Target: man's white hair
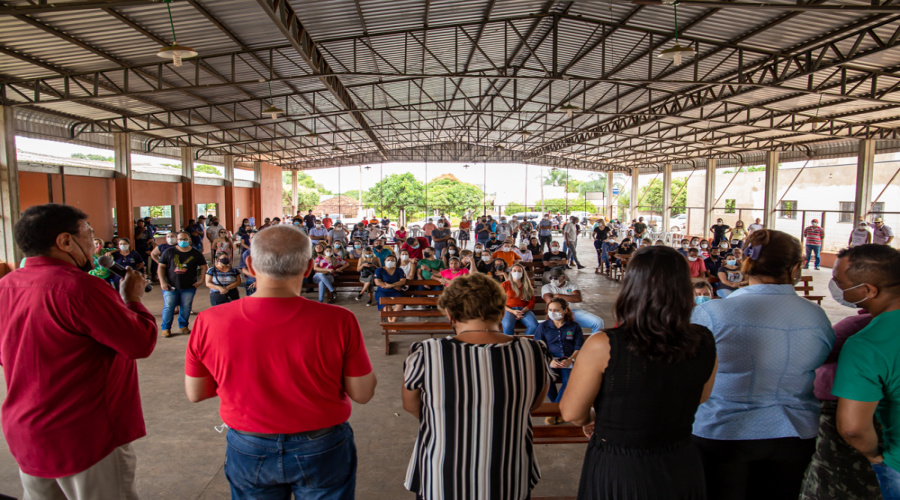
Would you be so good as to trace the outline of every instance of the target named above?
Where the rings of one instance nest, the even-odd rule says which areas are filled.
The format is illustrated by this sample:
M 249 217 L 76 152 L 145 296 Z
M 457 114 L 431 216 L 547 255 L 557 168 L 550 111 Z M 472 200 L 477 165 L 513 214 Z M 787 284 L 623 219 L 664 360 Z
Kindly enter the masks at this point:
M 311 241 L 305 233 L 293 225 L 280 225 L 268 228 L 264 231 L 257 233 L 252 241 L 250 254 L 254 271 L 275 279 L 290 279 L 304 274 L 312 252 Z

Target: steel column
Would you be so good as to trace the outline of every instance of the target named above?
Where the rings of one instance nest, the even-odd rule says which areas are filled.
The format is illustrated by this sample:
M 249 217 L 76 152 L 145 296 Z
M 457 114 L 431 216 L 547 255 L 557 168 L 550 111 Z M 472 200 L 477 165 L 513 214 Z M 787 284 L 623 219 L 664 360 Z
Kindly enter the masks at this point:
M 181 199 L 182 203 L 182 226 L 186 226 L 191 219 L 196 219 L 196 208 L 194 192 L 194 169 L 193 148 L 187 147 L 181 147 L 181 156 L 182 172 L 181 177 L 182 195 Z
M 297 214 L 298 207 L 298 170 L 291 170 L 291 184 L 292 188 L 291 194 L 292 212 L 292 216 Z
M 235 204 L 234 200 L 235 196 L 234 175 L 234 155 L 225 155 L 224 160 L 224 189 L 225 193 L 224 220 L 225 226 L 228 231 L 236 231 L 236 221 Z
M 615 218 L 613 199 L 613 185 L 614 173 L 611 169 L 606 172 L 606 194 L 607 212 L 608 216 L 607 221 L 610 221 Z
M 874 158 L 876 147 L 876 141 L 872 139 L 860 140 L 858 159 L 854 211 L 854 224 L 860 220 L 867 218 L 871 207 L 873 188 Z
M 637 208 L 639 188 L 639 181 L 640 171 L 638 167 L 631 168 L 631 186 L 632 184 L 630 199 L 630 218 L 637 220 Z
M 14 227 L 20 216 L 20 200 L 15 133 L 15 112 L 12 106 L 0 106 L 0 268 L 5 262 L 10 269 L 16 268 L 21 257 L 21 253 L 14 241 Z
M 253 211 L 252 216 L 256 218 L 257 222 L 256 227 L 261 226 L 264 219 L 262 212 L 261 187 L 261 162 L 257 161 L 253 163 L 253 180 L 252 197 Z
M 117 236 L 130 239 L 134 248 L 134 229 L 133 198 L 131 154 L 131 144 L 130 133 L 114 133 L 114 142 L 116 212 Z
M 777 206 L 777 202 L 779 159 L 780 153 L 777 151 L 766 151 L 764 198 L 764 216 L 762 222 L 765 228 L 774 229 L 777 218 L 776 212 Z
M 661 216 L 663 231 L 668 232 L 670 228 L 670 212 L 672 194 L 671 190 L 672 184 L 672 173 L 673 165 L 670 163 L 665 163 L 663 169 L 663 199 L 662 201 L 663 207 Z
M 705 185 L 703 230 L 701 234 L 706 234 L 712 224 L 712 211 L 714 211 L 716 175 L 716 159 L 712 158 L 707 159 Z

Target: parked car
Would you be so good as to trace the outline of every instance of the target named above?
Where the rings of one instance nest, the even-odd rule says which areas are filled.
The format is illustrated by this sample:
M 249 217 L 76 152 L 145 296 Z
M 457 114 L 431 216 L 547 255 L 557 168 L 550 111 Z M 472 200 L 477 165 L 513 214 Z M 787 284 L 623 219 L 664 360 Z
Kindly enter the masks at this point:
M 670 231 L 683 231 L 686 229 L 687 215 L 685 214 L 680 214 L 671 218 L 669 223 L 670 227 Z

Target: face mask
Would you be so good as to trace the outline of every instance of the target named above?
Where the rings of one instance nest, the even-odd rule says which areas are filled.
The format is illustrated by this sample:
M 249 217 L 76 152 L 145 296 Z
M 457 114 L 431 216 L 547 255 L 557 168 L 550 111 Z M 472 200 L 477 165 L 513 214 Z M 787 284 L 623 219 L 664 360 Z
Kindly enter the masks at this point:
M 559 250 L 559 246 L 554 246 L 556 245 L 552 246 L 551 247 L 551 251 L 556 252 Z
M 699 246 L 703 249 L 707 249 L 708 248 L 708 244 L 702 244 Z
M 552 279 L 548 281 L 551 286 L 558 287 L 560 286 L 560 284 L 559 280 L 555 279 Z
M 818 226 L 818 222 L 813 222 L 812 225 L 813 227 L 817 227 Z
M 385 267 L 386 268 L 391 269 L 395 267 L 396 266 L 396 262 L 392 261 L 388 261 L 384 263 Z
M 77 260 L 70 254 L 68 254 L 73 260 L 75 262 L 79 269 L 85 272 L 88 272 L 94 269 L 93 259 L 88 256 L 84 250 L 74 239 L 74 235 L 72 235 L 74 244 L 79 248 L 81 253 L 85 258 L 85 262 L 80 265 L 77 264 Z
M 685 249 L 689 248 L 689 245 L 686 243 L 684 243 L 681 245 L 683 249 Z
M 222 265 L 227 265 L 230 263 L 230 259 L 226 257 L 222 257 L 224 258 L 219 259 L 219 263 L 224 264 Z
M 178 241 L 178 243 L 177 243 L 180 248 L 187 248 L 190 246 L 190 242 L 188 241 Z
M 379 243 L 380 244 L 376 244 L 376 249 L 381 250 L 383 247 L 383 245 Z
M 691 242 L 691 246 L 692 246 L 696 247 L 699 243 L 698 241 L 693 241 Z
M 720 244 L 720 248 L 723 249 L 728 249 L 728 245 L 726 244 Z
M 293 225 L 298 226 L 300 225 L 300 222 L 299 221 L 295 221 L 294 223 L 293 221 Z
M 520 280 L 522 277 L 523 273 L 518 271 L 515 271 L 511 273 L 511 278 L 512 276 L 513 280 Z
M 689 262 L 695 262 L 697 259 L 697 257 L 688 257 Z
M 409 259 L 408 255 L 401 255 L 401 260 L 404 261 L 404 262 L 409 260 Z
M 711 300 L 711 297 L 707 296 L 695 296 L 694 299 L 696 305 L 700 305 Z
M 124 252 L 126 252 L 130 250 L 130 245 L 119 245 L 119 249 Z
M 439 228 L 443 228 L 443 223 L 438 223 L 437 226 Z
M 527 246 L 523 245 L 519 247 L 519 250 L 523 252 L 526 251 L 527 251 Z
M 867 230 L 867 226 L 864 226 L 862 225 L 857 228 L 862 231 L 863 231 Z
M 371 258 L 374 257 L 374 254 L 370 253 L 369 253 L 365 254 L 366 259 L 367 258 Z
M 505 252 L 509 252 L 510 248 L 506 246 L 504 246 L 503 248 L 502 246 L 502 251 Z
M 167 238 L 166 240 L 169 245 L 176 245 L 177 241 L 177 239 L 175 238 Z
M 317 222 L 316 227 L 317 229 L 321 229 L 322 228 L 322 224 L 318 224 Z
M 340 250 L 342 248 L 341 245 L 336 245 L 334 246 L 335 250 Z
M 564 314 L 560 312 L 550 311 L 549 313 L 548 311 L 548 316 L 551 320 L 556 321 L 560 321 L 564 318 Z
M 732 267 L 736 265 L 737 261 L 735 259 L 731 259 L 726 261 L 726 265 Z
M 505 264 L 494 264 L 494 266 L 495 270 L 500 271 L 504 271 L 506 267 Z
M 484 249 L 481 247 L 477 247 L 473 250 L 476 252 L 479 252 L 480 251 Z
M 354 245 L 354 249 L 361 249 L 361 245 Z
M 483 262 L 489 262 L 491 261 L 491 257 L 489 256 L 482 256 L 481 258 Z
M 332 255 L 332 251 L 329 249 L 328 251 L 327 249 L 324 253 L 325 256 L 330 256 Z
M 456 254 L 456 250 L 450 250 L 448 251 L 449 255 L 454 255 Z
M 849 302 L 844 299 L 844 292 L 866 285 L 862 283 L 847 289 L 841 289 L 835 280 L 833 279 L 829 281 L 828 288 L 832 298 L 840 304 L 847 307 L 856 308 L 858 304 L 868 299 L 868 296 L 856 302 Z

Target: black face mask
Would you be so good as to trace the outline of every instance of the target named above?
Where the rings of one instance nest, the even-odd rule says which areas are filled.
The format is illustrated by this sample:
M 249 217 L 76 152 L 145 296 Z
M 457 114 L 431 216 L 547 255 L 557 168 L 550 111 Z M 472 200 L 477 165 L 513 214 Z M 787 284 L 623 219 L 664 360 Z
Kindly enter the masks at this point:
M 85 260 L 84 264 L 77 264 L 77 259 L 71 253 L 67 253 L 73 260 L 78 268 L 84 272 L 88 272 L 94 269 L 93 259 L 87 256 L 86 253 L 80 245 L 75 242 Z M 76 237 L 72 234 L 73 239 Z

